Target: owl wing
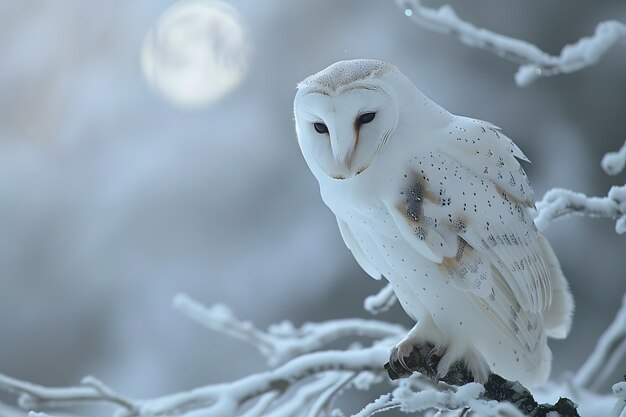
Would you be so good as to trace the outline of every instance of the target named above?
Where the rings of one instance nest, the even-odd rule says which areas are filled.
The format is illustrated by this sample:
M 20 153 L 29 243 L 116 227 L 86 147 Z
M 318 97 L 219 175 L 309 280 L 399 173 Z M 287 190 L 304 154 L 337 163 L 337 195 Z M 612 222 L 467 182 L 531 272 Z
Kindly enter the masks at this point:
M 411 175 L 407 175 L 408 182 L 399 200 L 388 206 L 391 214 L 402 235 L 420 255 L 438 264 L 451 283 L 482 298 L 493 297 L 494 287 L 508 295 L 509 309 L 534 313 L 547 309 L 551 302 L 550 275 L 539 241 L 539 236 L 527 208 L 533 206 L 532 191 L 525 173 L 516 158 L 528 161 L 516 145 L 494 126 L 477 120 L 455 117 L 453 123 L 434 140 L 431 148 L 422 149 L 411 161 Z
M 361 268 L 370 276 L 377 280 L 381 280 L 382 275 L 374 265 L 369 262 L 361 247 L 358 243 L 348 225 L 341 219 L 337 218 L 338 225 L 343 239 L 346 245 L 351 251 L 355 259 Z

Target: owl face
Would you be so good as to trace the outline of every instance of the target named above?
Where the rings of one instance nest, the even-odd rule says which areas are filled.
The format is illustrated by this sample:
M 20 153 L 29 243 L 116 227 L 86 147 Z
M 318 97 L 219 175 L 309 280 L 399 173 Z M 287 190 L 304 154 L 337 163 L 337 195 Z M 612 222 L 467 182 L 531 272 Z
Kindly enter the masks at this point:
M 336 180 L 346 180 L 357 176 L 365 171 L 383 151 L 398 123 L 398 107 L 390 85 L 383 80 L 370 78 L 357 80 L 332 88 L 322 83 L 313 83 L 309 85 L 300 85 L 295 100 L 294 107 L 297 135 L 302 152 L 310 168 L 317 177 L 323 176 Z

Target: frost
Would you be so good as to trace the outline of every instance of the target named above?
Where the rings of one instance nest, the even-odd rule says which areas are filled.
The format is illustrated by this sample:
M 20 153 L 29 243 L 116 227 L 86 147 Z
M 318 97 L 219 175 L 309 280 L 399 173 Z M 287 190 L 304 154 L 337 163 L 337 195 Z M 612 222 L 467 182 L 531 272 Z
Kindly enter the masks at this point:
M 564 189 L 556 188 L 549 190 L 544 196 L 542 200 L 536 203 L 536 209 L 535 222 L 539 230 L 545 230 L 550 222 L 562 217 L 573 214 L 594 217 L 601 217 L 610 218 L 616 221 L 615 229 L 618 234 L 626 233 L 626 185 L 611 187 L 606 197 L 589 197 L 583 194 Z M 626 143 L 618 152 L 605 154 L 601 164 L 607 173 L 618 172 L 624 167 L 621 158 L 626 158 Z
M 474 25 L 460 18 L 449 5 L 443 5 L 438 9 L 429 8 L 422 5 L 420 0 L 395 0 L 400 8 L 405 11 L 405 15 L 424 28 L 438 32 L 453 35 L 466 45 L 486 50 L 508 60 L 521 64 L 515 76 L 516 83 L 520 86 L 526 86 L 541 77 L 574 72 L 595 64 L 611 47 L 620 42 L 626 41 L 626 25 L 617 21 L 606 21 L 598 24 L 593 35 L 589 37 L 584 37 L 572 44 L 564 46 L 559 56 L 551 56 L 533 44 L 514 38 L 505 36 Z M 406 10 L 411 10 L 410 14 L 406 14 Z
M 298 328 L 287 322 L 272 327 L 273 331 L 263 332 L 249 322 L 239 320 L 226 306 L 206 307 L 184 295 L 178 295 L 174 303 L 180 311 L 208 328 L 242 339 L 274 354 L 285 346 L 292 357 L 280 366 L 227 383 L 203 386 L 190 390 L 146 400 L 136 400 L 117 394 L 102 382 L 92 377 L 85 377 L 78 386 L 59 388 L 46 387 L 22 381 L 0 374 L 0 388 L 20 396 L 20 406 L 31 409 L 97 401 L 117 406 L 117 416 L 140 417 L 179 415 L 186 417 L 206 416 L 225 417 L 279 417 L 300 415 L 305 409 L 308 417 L 343 416 L 343 411 L 332 408 L 336 399 L 350 389 L 369 389 L 372 385 L 388 381 L 382 366 L 387 359 L 390 347 L 405 330 L 391 323 L 355 319 L 337 320 L 321 323 L 310 323 Z M 494 417 L 498 416 L 525 417 L 515 405 L 503 400 L 496 401 L 486 387 L 496 384 L 500 388 L 503 380 L 497 377 L 486 384 L 468 383 L 459 387 L 432 380 L 419 373 L 402 380 L 388 393 L 366 405 L 355 417 L 368 417 L 394 408 L 409 413 L 432 410 L 439 416 L 469 416 Z M 589 382 L 605 375 L 623 360 L 626 330 L 626 294 L 624 304 L 613 323 L 602 337 L 589 360 L 572 380 L 552 387 L 549 396 L 569 395 L 589 398 Z M 626 382 L 614 384 L 613 414 L 609 414 L 606 398 L 595 394 L 594 406 L 602 416 L 620 417 L 626 403 Z M 322 350 L 324 345 L 346 335 L 369 335 L 373 343 L 369 346 L 343 350 Z M 517 383 L 505 381 L 509 391 L 528 403 L 530 394 Z M 45 417 L 40 413 L 31 413 L 31 417 Z M 505 392 L 498 388 L 498 396 Z

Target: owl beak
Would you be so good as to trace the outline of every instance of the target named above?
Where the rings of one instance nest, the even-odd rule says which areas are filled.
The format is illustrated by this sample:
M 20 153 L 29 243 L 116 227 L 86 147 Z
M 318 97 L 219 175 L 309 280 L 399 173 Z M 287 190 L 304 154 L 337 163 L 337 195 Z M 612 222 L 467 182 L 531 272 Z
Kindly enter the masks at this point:
M 354 139 L 354 132 L 345 132 L 345 135 L 338 131 L 337 134 L 331 134 L 331 148 L 336 161 L 344 176 L 347 178 L 351 178 L 354 174 L 351 169 L 353 155 L 355 150 L 356 142 Z

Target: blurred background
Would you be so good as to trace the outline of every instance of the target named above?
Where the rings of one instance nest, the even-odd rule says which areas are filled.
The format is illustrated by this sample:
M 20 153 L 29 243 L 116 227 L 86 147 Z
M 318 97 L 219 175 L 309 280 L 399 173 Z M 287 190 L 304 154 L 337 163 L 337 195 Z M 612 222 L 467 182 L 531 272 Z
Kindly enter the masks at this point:
M 300 154 L 293 126 L 292 104 L 296 82 L 338 60 L 373 57 L 394 63 L 427 95 L 454 113 L 484 119 L 502 127 L 534 163 L 525 165 L 538 199 L 551 187 L 565 187 L 592 195 L 605 195 L 611 184 L 623 184 L 626 174 L 611 178 L 598 165 L 604 152 L 617 150 L 626 138 L 626 56 L 623 45 L 613 49 L 595 66 L 570 75 L 541 79 L 523 90 L 514 84 L 516 65 L 414 25 L 394 3 L 371 0 L 317 0 L 313 2 L 233 0 L 213 14 L 165 12 L 175 3 L 162 0 L 88 2 L 0 1 L 0 373 L 46 385 L 72 385 L 90 373 L 129 397 L 153 397 L 205 384 L 232 380 L 266 368 L 255 348 L 202 329 L 171 308 L 172 296 L 181 291 L 206 304 L 221 302 L 262 327 L 287 319 L 297 324 L 333 318 L 368 317 L 361 300 L 382 286 L 361 271 L 344 245 L 333 216 L 320 199 L 317 184 Z M 553 342 L 554 378 L 578 368 L 616 312 L 626 288 L 625 264 L 626 240 L 614 233 L 614 223 L 605 219 L 571 218 L 554 223 L 546 230 L 571 284 L 578 307 L 569 339 Z M 597 23 L 610 18 L 626 22 L 626 4 L 620 0 L 597 2 L 574 0 L 509 2 L 452 0 L 459 15 L 480 26 L 537 44 L 549 53 L 558 53 L 562 46 L 592 33 Z M 410 321 L 397 306 L 379 318 L 410 325 Z

